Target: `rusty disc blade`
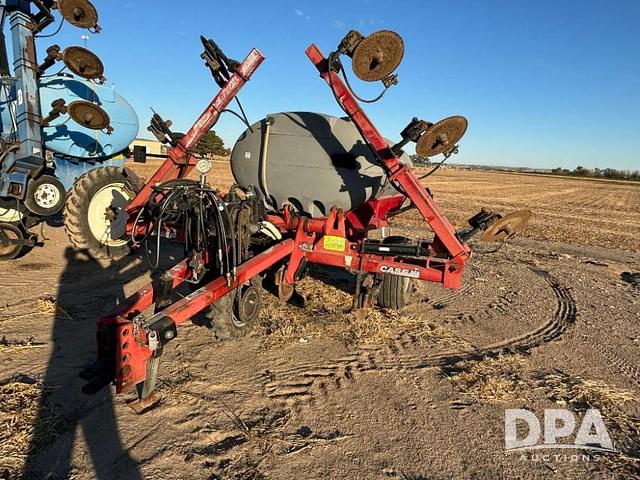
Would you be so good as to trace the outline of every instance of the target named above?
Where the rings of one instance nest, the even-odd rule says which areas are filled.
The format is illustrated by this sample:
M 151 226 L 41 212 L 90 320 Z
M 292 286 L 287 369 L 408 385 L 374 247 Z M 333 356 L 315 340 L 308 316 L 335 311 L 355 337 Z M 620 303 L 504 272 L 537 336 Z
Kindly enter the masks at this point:
M 96 9 L 90 1 L 86 0 L 57 0 L 58 9 L 63 18 L 76 27 L 85 28 L 93 28 L 97 26 L 98 20 L 98 14 Z
M 490 242 L 494 242 L 508 239 L 520 231 L 529 220 L 532 214 L 530 210 L 525 209 L 510 213 L 495 222 L 481 235 L 480 240 Z
M 466 131 L 468 123 L 465 117 L 461 116 L 451 116 L 439 121 L 431 126 L 427 130 L 419 139 L 416 146 L 416 152 L 419 156 L 426 157 L 430 157 L 449 152 L 455 147 Z
M 352 67 L 355 74 L 359 79 L 366 81 L 376 81 L 381 80 L 389 76 L 398 66 L 403 58 L 404 50 L 404 44 L 402 38 L 397 33 L 387 30 L 381 30 L 370 35 L 364 38 L 356 47 L 352 57 Z
M 63 62 L 72 72 L 86 79 L 94 79 L 102 77 L 104 70 L 103 64 L 97 55 L 85 48 L 77 46 L 66 47 L 63 53 Z
M 107 112 L 97 105 L 88 101 L 81 100 L 70 103 L 67 108 L 69 116 L 78 123 L 87 128 L 98 130 L 108 127 L 110 123 L 110 118 Z

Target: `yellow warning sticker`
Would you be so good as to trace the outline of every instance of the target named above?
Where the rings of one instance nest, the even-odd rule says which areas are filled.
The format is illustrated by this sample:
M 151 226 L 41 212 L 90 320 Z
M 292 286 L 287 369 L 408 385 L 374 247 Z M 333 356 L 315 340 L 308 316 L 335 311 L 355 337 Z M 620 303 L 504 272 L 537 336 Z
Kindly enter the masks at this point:
M 327 250 L 338 251 L 344 251 L 346 247 L 346 240 L 344 237 L 325 235 L 323 238 L 323 248 Z

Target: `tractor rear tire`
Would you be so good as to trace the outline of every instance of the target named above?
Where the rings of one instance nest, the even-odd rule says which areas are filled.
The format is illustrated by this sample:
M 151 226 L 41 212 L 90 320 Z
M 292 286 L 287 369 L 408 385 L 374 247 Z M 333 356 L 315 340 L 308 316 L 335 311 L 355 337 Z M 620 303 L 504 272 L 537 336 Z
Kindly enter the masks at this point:
M 380 281 L 377 299 L 378 306 L 390 309 L 400 309 L 412 303 L 415 286 L 415 280 L 411 278 L 387 273 L 380 274 Z M 400 236 L 390 236 L 383 240 L 383 243 L 396 244 L 409 243 L 410 239 Z
M 93 258 L 100 259 L 110 258 L 115 259 L 122 258 L 130 252 L 126 230 L 127 219 L 126 214 L 126 207 L 135 195 L 134 190 L 121 168 L 108 166 L 91 170 L 80 177 L 74 184 L 67 196 L 64 211 L 65 230 L 71 243 L 74 248 L 88 252 Z
M 262 306 L 262 289 L 259 280 L 252 280 L 251 282 L 237 288 L 215 302 L 210 308 L 206 315 L 211 323 L 211 327 L 216 338 L 221 341 L 237 339 L 247 335 L 251 330 L 257 319 Z

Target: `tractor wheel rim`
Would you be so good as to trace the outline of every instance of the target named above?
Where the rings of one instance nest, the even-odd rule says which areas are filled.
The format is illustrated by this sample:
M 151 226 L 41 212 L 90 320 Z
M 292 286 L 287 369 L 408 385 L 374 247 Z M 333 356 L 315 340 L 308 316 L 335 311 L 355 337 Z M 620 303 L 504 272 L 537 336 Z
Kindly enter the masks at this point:
M 59 203 L 61 199 L 61 193 L 58 188 L 51 184 L 47 183 L 43 183 L 37 187 L 34 193 L 34 199 L 37 205 L 42 208 L 49 209 L 53 207 Z
M 126 227 L 127 223 L 126 212 L 126 208 L 129 203 L 131 198 L 130 194 L 126 189 L 123 183 L 115 183 L 103 187 L 91 198 L 88 209 L 88 222 L 89 228 L 92 234 L 100 244 L 112 247 L 118 247 L 127 244 L 126 233 Z

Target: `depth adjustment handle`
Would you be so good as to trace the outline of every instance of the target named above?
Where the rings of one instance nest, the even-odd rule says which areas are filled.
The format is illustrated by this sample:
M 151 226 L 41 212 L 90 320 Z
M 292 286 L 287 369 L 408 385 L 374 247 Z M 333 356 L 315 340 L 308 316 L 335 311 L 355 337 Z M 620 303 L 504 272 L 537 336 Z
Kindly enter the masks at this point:
M 230 78 L 231 74 L 235 73 L 241 62 L 228 58 L 216 43 L 212 39 L 208 39 L 202 36 L 200 38 L 204 48 L 204 52 L 201 54 L 201 58 L 204 59 L 206 64 L 209 68 L 214 79 L 218 85 L 222 88 Z
M 478 233 L 486 230 L 494 223 L 502 217 L 499 213 L 492 212 L 483 207 L 478 213 L 467 220 L 470 228 L 461 230 L 455 233 L 461 241 L 466 242 Z
M 49 68 L 55 64 L 55 62 L 61 59 L 61 48 L 58 44 L 54 44 L 47 48 L 46 51 L 47 55 L 43 61 L 43 63 L 38 66 L 37 71 L 37 75 L 40 76 Z
M 356 48 L 364 38 L 362 34 L 355 30 L 350 30 L 340 42 L 338 46 L 337 52 L 340 54 L 345 54 L 351 58 Z
M 38 10 L 37 13 L 33 14 L 33 18 L 34 22 L 33 27 L 33 33 L 36 34 L 40 32 L 49 25 L 53 23 L 55 19 L 50 10 L 55 7 L 55 2 L 52 0 L 31 0 Z
M 48 115 L 41 120 L 41 125 L 46 128 L 52 121 L 56 119 L 63 114 L 67 114 L 67 106 L 64 99 L 60 98 L 55 100 L 51 104 L 52 109 Z
M 391 147 L 391 150 L 394 155 L 399 156 L 402 154 L 402 149 L 408 142 L 417 142 L 419 139 L 433 124 L 427 121 L 418 119 L 416 116 L 411 121 L 400 133 L 402 140 Z
M 160 143 L 166 144 L 170 144 L 175 147 L 182 136 L 181 134 L 175 133 L 170 129 L 172 122 L 171 120 L 165 120 L 156 112 L 152 110 L 153 114 L 150 124 L 147 129 L 149 131 L 155 136 Z

